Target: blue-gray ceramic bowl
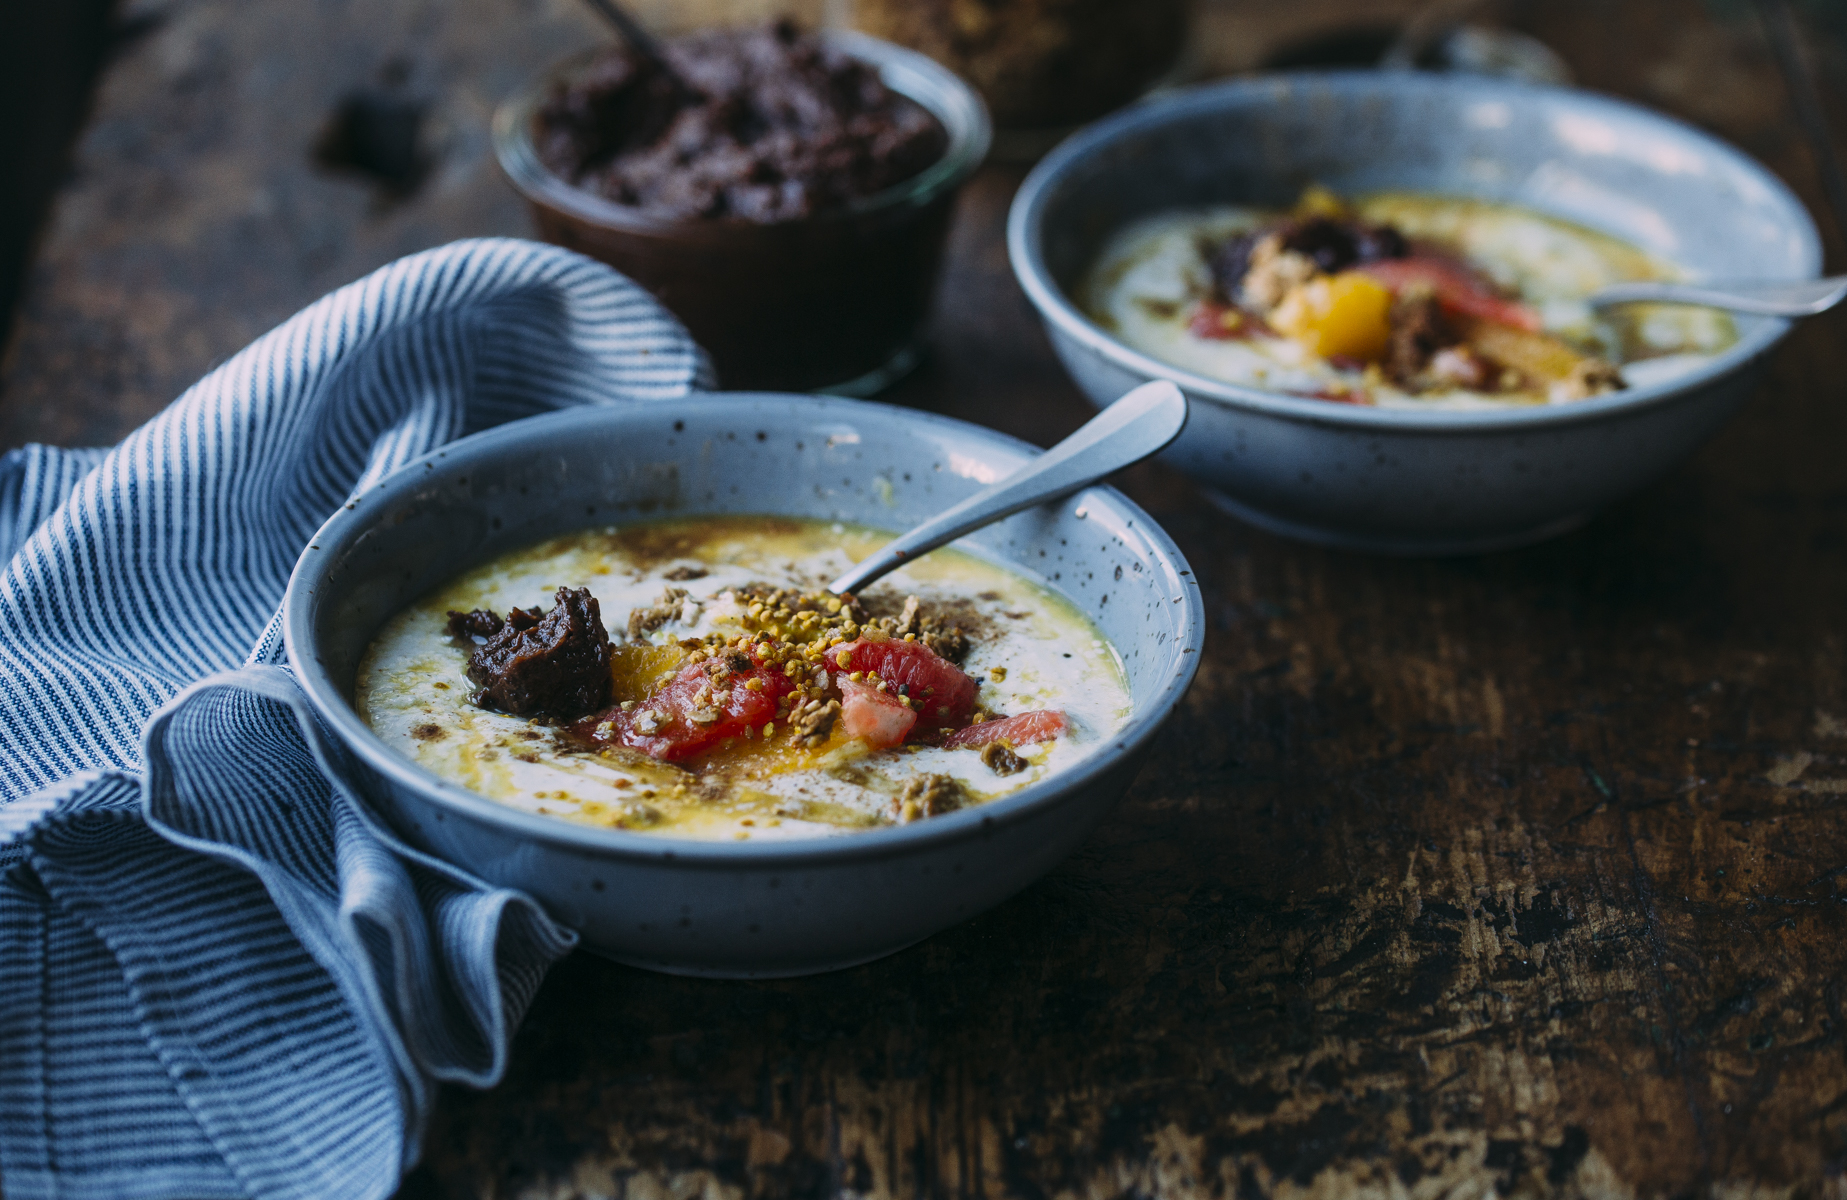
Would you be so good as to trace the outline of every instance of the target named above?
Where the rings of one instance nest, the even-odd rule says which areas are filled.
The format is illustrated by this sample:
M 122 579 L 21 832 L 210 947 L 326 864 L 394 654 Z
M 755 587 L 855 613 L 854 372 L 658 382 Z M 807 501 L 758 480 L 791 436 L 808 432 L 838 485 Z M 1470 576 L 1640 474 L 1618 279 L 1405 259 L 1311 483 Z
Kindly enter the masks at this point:
M 1086 317 L 1070 298 L 1106 238 L 1130 220 L 1169 208 L 1221 203 L 1286 206 L 1312 181 L 1346 195 L 1405 189 L 1514 203 L 1616 236 L 1709 278 L 1803 279 L 1817 275 L 1822 257 L 1815 228 L 1799 201 L 1760 164 L 1689 126 L 1638 107 L 1587 93 L 1462 76 L 1377 72 L 1283 74 L 1201 87 L 1127 110 L 1073 135 L 1039 164 L 1015 196 L 1007 232 L 1013 269 L 1074 380 L 1099 405 L 1151 378 L 1172 378 L 1193 402 L 1189 427 L 1167 454 L 1236 515 L 1275 532 L 1331 545 L 1389 553 L 1469 553 L 1525 543 L 1563 532 L 1668 470 L 1720 427 L 1748 396 L 1787 321 L 1740 317 L 1738 342 L 1688 377 L 1575 403 L 1488 411 L 1412 411 L 1332 404 L 1211 380 L 1130 350 Z
M 957 543 L 977 555 L 1036 574 L 1084 610 L 1120 652 L 1133 696 L 1134 716 L 1108 743 L 1070 770 L 993 803 L 912 824 L 802 842 L 718 844 L 587 827 L 520 812 L 441 780 L 393 752 L 362 723 L 349 702 L 357 664 L 387 618 L 451 576 L 488 559 L 571 529 L 669 516 L 760 512 L 857 522 L 902 532 L 1036 455 L 1035 447 L 965 423 L 882 405 L 781 394 L 718 394 L 676 403 L 578 409 L 512 423 L 456 442 L 394 473 L 321 528 L 295 569 L 283 606 L 289 657 L 324 722 L 351 749 L 368 801 L 413 843 L 495 882 L 532 893 L 599 953 L 653 969 L 720 976 L 787 976 L 846 966 L 891 952 L 991 906 L 1033 881 L 1071 851 L 1129 783 L 1156 732 L 1192 681 L 1204 628 L 1198 587 L 1177 547 L 1138 507 L 1109 487 L 1010 517 Z

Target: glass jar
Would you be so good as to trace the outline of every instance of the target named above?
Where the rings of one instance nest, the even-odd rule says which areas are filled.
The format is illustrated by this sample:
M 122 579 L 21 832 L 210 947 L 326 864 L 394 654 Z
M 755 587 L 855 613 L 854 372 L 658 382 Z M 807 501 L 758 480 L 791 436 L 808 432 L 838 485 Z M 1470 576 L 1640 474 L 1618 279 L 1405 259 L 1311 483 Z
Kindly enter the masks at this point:
M 985 98 L 997 126 L 1005 130 L 1057 129 L 1088 121 L 1138 97 L 1179 62 L 1188 32 L 1191 0 L 845 0 L 841 15 L 855 28 L 927 54 L 971 83 Z

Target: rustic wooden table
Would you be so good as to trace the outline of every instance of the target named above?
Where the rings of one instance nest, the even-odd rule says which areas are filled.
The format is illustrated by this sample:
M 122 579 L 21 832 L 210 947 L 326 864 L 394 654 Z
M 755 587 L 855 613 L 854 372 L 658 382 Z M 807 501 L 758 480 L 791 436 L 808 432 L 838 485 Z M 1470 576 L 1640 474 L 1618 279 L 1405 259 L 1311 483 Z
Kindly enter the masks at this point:
M 1199 680 L 1129 797 L 1070 863 L 1004 906 L 883 962 L 825 977 L 752 985 L 667 978 L 577 955 L 553 972 L 518 1038 L 509 1078 L 491 1093 L 447 1092 L 405 1197 L 1403 1195 L 1847 1195 L 1847 634 L 1847 400 L 1839 316 L 1797 331 L 1748 410 L 1689 464 L 1574 534 L 1525 551 L 1456 561 L 1384 561 L 1287 544 L 1222 517 L 1165 468 L 1138 468 L 1124 486 L 1169 528 L 1201 575 L 1212 627 Z M 0 441 L 108 442 L 147 416 L 206 368 L 311 298 L 401 253 L 459 236 L 528 228 L 489 161 L 483 127 L 491 102 L 536 66 L 596 35 L 569 0 L 395 0 L 362 8 L 262 0 L 132 0 L 138 39 L 114 60 L 40 250 L 0 378 Z M 1814 172 L 1748 7 L 1558 0 L 1525 17 L 1590 86 L 1640 99 L 1718 131 L 1769 163 L 1815 204 Z M 994 166 L 965 195 L 935 329 L 935 357 L 890 397 L 1048 443 L 1085 418 L 1006 269 L 1000 226 L 1020 168 Z M 378 105 L 425 105 L 423 153 L 392 189 L 312 164 L 310 148 L 342 98 L 363 91 Z M 1202 41 L 1217 68 L 1247 68 L 1286 42 L 1343 23 L 1397 19 L 1406 3 L 1304 0 L 1292 6 L 1209 5 Z M 1842 67 L 1838 43 L 1819 42 L 1824 66 Z

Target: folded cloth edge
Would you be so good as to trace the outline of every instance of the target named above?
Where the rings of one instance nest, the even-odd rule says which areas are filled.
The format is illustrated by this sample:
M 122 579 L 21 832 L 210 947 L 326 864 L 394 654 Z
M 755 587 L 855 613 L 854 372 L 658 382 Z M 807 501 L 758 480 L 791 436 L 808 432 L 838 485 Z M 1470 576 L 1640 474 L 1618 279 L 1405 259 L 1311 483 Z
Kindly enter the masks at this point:
M 338 979 L 361 948 L 350 907 L 342 907 L 339 930 L 350 942 L 344 947 L 327 943 L 325 930 L 302 911 L 290 872 L 249 849 L 194 835 L 177 823 L 181 815 L 161 805 L 161 784 L 171 765 L 161 742 L 170 723 L 194 703 L 220 689 L 239 689 L 288 706 L 319 769 L 368 835 L 395 855 L 461 889 L 480 889 L 485 882 L 440 858 L 409 845 L 383 823 L 348 783 L 353 770 L 327 735 L 301 687 L 286 669 L 258 664 L 212 675 L 186 688 L 151 718 L 144 736 L 146 771 L 141 812 L 151 828 L 175 845 L 237 865 L 257 876 L 309 950 Z M 486 1038 L 495 1051 L 490 1066 L 473 1070 L 436 1062 L 413 1046 L 393 1046 L 402 1069 L 426 1072 L 438 1079 L 485 1089 L 499 1081 L 506 1067 L 506 1042 L 518 1017 L 508 1022 L 503 995 L 490 991 L 488 1012 L 472 1014 L 490 1019 Z M 579 935 L 551 918 L 536 900 L 519 890 L 486 884 L 502 909 L 512 906 L 534 920 L 535 951 L 548 965 L 576 946 Z M 364 972 L 350 984 L 354 994 L 389 1030 L 397 1028 L 410 985 L 401 972 L 405 956 L 399 952 L 390 995 Z

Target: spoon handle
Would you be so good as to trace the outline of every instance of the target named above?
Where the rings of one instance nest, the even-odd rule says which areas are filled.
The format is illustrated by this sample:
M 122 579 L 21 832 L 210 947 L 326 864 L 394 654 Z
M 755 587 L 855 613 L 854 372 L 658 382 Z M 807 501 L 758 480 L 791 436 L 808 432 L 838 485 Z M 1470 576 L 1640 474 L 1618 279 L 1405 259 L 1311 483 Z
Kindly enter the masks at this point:
M 650 61 L 656 67 L 665 70 L 670 77 L 677 78 L 671 67 L 666 61 L 661 45 L 627 10 L 613 0 L 585 0 L 589 5 L 610 24 L 639 56 Z
M 1714 307 L 1742 313 L 1789 317 L 1816 315 L 1833 307 L 1847 296 L 1847 275 L 1810 280 L 1794 281 L 1709 282 L 1694 284 L 1649 281 L 1617 284 L 1598 291 L 1589 300 L 1594 307 L 1637 302 L 1681 303 Z
M 1169 381 L 1154 381 L 1130 391 L 1064 440 L 1011 475 L 959 503 L 883 547 L 828 585 L 835 594 L 853 593 L 914 558 L 970 532 L 1032 506 L 1067 495 L 1157 452 L 1179 435 L 1187 420 L 1187 398 Z

